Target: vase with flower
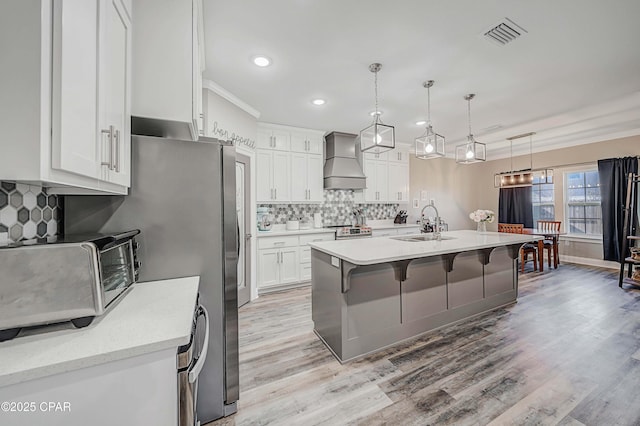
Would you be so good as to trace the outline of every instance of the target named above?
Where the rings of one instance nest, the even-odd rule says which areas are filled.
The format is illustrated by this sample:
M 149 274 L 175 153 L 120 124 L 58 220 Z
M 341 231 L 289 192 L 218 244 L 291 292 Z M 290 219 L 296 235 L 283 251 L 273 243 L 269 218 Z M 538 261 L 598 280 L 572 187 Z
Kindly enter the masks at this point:
M 470 219 L 477 223 L 477 232 L 486 232 L 486 223 L 493 223 L 495 219 L 495 213 L 490 210 L 479 209 L 474 211 L 469 214 Z

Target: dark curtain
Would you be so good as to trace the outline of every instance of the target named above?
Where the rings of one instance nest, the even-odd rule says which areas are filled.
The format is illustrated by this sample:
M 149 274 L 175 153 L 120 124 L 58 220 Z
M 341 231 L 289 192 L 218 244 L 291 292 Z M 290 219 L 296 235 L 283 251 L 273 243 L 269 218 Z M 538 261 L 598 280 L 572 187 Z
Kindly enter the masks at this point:
M 533 222 L 532 193 L 532 187 L 501 188 L 499 194 L 499 204 L 498 219 L 499 223 L 523 224 L 525 228 L 533 228 Z
M 623 235 L 624 210 L 626 199 L 629 173 L 638 174 L 638 157 L 625 157 L 599 160 L 598 167 L 601 197 L 603 233 L 603 248 L 604 260 L 621 262 L 621 255 L 623 239 L 627 237 Z M 629 219 L 629 235 L 635 235 L 637 223 L 637 193 L 632 201 Z

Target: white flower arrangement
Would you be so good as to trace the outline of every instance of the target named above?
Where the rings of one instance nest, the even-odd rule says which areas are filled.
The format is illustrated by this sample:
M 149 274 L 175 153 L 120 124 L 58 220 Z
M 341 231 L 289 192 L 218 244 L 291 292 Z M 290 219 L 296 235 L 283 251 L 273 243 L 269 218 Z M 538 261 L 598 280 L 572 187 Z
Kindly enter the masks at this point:
M 470 219 L 477 223 L 482 222 L 484 222 L 493 223 L 495 219 L 495 212 L 488 210 L 479 209 L 469 214 Z

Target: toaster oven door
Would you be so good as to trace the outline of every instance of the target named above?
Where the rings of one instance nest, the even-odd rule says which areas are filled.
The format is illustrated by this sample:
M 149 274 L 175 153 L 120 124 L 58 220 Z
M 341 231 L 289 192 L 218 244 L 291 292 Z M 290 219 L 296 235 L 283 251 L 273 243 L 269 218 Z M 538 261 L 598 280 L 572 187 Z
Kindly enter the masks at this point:
M 110 303 L 135 282 L 135 273 L 132 240 L 128 240 L 123 243 L 102 251 L 100 253 L 101 280 L 104 293 L 104 306 L 107 307 Z

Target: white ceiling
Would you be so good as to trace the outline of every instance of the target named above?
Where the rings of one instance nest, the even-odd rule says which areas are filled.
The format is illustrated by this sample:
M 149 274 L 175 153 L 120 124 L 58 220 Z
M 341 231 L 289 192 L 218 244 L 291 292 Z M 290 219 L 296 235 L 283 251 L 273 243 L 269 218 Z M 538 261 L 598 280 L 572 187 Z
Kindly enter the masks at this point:
M 397 141 L 411 143 L 424 129 L 414 123 L 426 117 L 426 92 L 421 83 L 429 78 L 437 81 L 431 91 L 433 129 L 447 137 L 448 151 L 465 140 L 467 132 L 467 107 L 464 94 L 476 93 L 472 106 L 472 128 L 477 140 L 488 144 L 488 159 L 509 155 L 506 137 L 534 131 L 534 152 L 640 133 L 640 0 L 453 0 L 366 0 L 205 0 L 206 77 L 261 112 L 260 121 L 310 128 L 357 133 L 372 121 L 368 113 L 374 109 L 373 74 L 368 71 L 368 64 L 381 61 L 383 68 L 379 75 L 379 95 L 383 122 L 395 125 Z M 506 16 L 529 32 L 506 46 L 498 46 L 486 40 L 483 33 L 501 21 Z M 272 67 L 256 68 L 250 58 L 261 53 L 273 59 Z M 514 144 L 514 152 L 528 151 L 528 139 Z M 311 104 L 311 100 L 318 97 L 328 100 L 322 108 Z

